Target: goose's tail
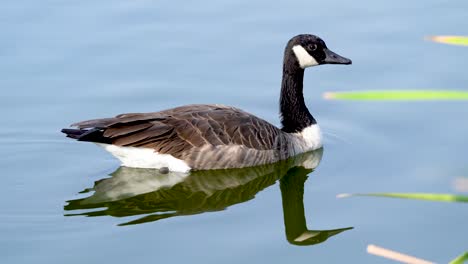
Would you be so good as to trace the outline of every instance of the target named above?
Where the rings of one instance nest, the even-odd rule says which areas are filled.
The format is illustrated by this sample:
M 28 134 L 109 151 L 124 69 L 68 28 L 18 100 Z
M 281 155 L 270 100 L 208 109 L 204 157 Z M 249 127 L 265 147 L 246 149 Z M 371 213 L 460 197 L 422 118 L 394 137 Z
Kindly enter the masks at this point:
M 78 140 L 81 136 L 87 132 L 87 130 L 77 129 L 67 129 L 65 128 L 60 131 L 65 134 L 66 134 L 66 136 L 73 139 L 77 139 Z
M 104 143 L 108 144 L 111 143 L 110 139 L 103 137 L 103 132 L 102 130 L 97 128 L 87 129 L 71 129 L 65 128 L 60 131 L 65 134 L 66 134 L 67 137 L 78 140 L 79 141 L 86 141 L 98 143 Z

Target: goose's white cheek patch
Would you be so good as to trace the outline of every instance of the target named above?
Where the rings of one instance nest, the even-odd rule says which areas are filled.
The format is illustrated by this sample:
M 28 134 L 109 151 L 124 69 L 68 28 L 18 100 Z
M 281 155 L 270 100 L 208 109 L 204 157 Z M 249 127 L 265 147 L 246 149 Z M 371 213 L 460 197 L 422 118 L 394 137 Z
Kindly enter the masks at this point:
M 318 63 L 304 48 L 300 45 L 295 45 L 292 49 L 295 55 L 298 60 L 299 64 L 302 69 L 306 69 L 305 68 L 318 65 Z

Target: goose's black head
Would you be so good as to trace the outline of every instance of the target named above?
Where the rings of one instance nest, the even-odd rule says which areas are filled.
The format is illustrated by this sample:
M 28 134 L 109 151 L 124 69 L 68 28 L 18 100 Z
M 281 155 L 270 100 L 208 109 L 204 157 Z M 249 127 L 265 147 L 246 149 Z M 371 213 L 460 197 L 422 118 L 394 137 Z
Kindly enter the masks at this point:
M 305 34 L 294 36 L 288 43 L 286 50 L 286 55 L 293 54 L 297 64 L 303 69 L 313 66 L 325 64 L 350 64 L 353 62 L 349 59 L 341 56 L 335 53 L 328 49 L 324 41 L 318 37 L 313 35 Z

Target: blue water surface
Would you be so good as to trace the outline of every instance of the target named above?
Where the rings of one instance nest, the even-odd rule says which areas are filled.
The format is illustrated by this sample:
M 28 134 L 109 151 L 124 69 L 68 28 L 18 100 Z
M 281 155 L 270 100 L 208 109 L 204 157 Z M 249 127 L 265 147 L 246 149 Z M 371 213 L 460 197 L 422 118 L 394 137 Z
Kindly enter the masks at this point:
M 88 1 L 43 1 L 9 0 L 0 2 L 0 108 L 1 118 L 0 141 L 0 165 L 3 184 L 0 194 L 0 263 L 136 263 L 141 262 L 184 263 L 393 263 L 366 253 L 367 244 L 374 244 L 444 264 L 468 248 L 466 220 L 468 216 L 466 204 L 375 198 L 335 199 L 338 193 L 373 192 L 422 192 L 453 193 L 452 181 L 468 174 L 468 102 L 389 102 L 327 101 L 322 98 L 323 92 L 386 89 L 445 89 L 468 90 L 468 48 L 425 42 L 426 35 L 466 35 L 468 2 L 464 1 L 286 1 L 154 1 L 140 0 Z M 305 76 L 305 96 L 307 104 L 324 131 L 325 145 L 321 164 L 309 177 L 304 186 L 304 210 L 310 229 L 329 229 L 351 226 L 355 228 L 339 234 L 320 244 L 301 247 L 289 244 L 285 236 L 281 192 L 278 183 L 259 192 L 254 199 L 233 205 L 222 211 L 170 218 L 138 225 L 117 226 L 135 217 L 67 217 L 64 208 L 66 201 L 89 196 L 79 193 L 118 168 L 119 162 L 95 146 L 66 139 L 59 130 L 76 121 L 111 116 L 126 112 L 148 112 L 191 103 L 217 103 L 238 106 L 279 126 L 278 105 L 283 50 L 287 40 L 298 33 L 313 33 L 323 38 L 331 49 L 353 60 L 352 66 L 324 66 L 307 69 Z

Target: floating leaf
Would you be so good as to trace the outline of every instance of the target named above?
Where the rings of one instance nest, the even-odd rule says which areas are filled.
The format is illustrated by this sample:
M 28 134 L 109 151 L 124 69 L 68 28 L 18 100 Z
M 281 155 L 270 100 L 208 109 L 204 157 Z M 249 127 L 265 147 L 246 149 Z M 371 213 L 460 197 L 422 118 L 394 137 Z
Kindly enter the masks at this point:
M 376 100 L 409 101 L 441 100 L 468 100 L 468 91 L 463 91 L 431 90 L 382 90 L 378 91 L 366 91 L 344 92 L 328 92 L 323 95 L 324 99 L 347 100 Z
M 468 252 L 464 252 L 464 253 L 453 260 L 448 264 L 462 264 L 466 262 L 467 260 L 468 262 Z
M 372 245 L 368 245 L 367 250 L 368 253 L 371 254 L 389 259 L 397 261 L 404 263 L 413 264 L 433 264 L 435 263 L 425 260 L 412 256 L 395 251 L 384 248 L 374 245 L 370 244 Z
M 354 196 L 366 196 L 385 197 L 396 198 L 409 199 L 426 200 L 430 201 L 449 202 L 468 202 L 468 196 L 460 195 L 444 194 L 422 193 L 371 193 L 367 194 L 341 194 L 337 195 L 337 198 L 344 198 Z
M 431 41 L 445 44 L 454 45 L 464 46 L 468 46 L 468 36 L 430 36 L 426 38 Z

